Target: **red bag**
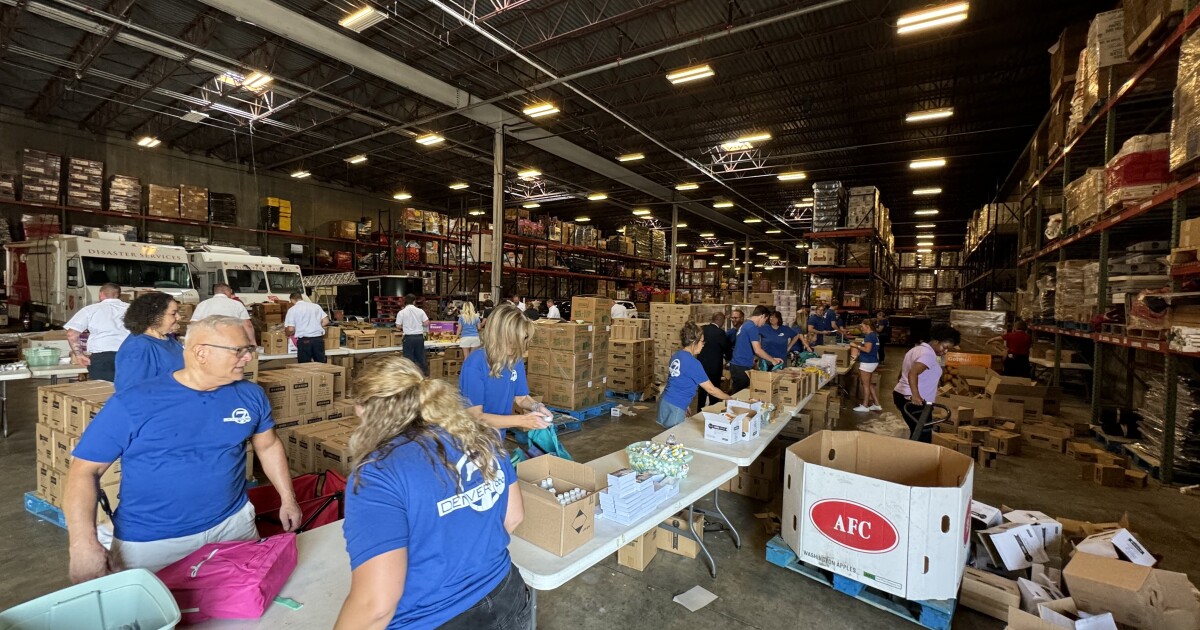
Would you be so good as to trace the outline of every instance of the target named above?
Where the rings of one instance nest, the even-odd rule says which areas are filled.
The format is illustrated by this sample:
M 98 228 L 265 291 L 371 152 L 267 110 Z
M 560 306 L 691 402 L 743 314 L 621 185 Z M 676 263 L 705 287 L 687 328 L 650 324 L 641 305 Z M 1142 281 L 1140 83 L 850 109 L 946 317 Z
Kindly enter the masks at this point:
M 211 618 L 228 619 L 251 619 L 261 617 L 281 590 L 297 564 L 296 534 L 286 534 L 250 541 L 235 541 L 207 544 L 191 554 L 159 571 L 157 575 L 171 591 L 183 615 L 184 623 L 197 623 Z
M 343 503 L 346 481 L 338 472 L 330 470 L 319 474 L 307 474 L 296 477 L 292 481 L 295 494 L 302 513 L 301 525 L 295 532 L 299 533 L 335 522 L 344 517 L 344 507 Z M 248 497 L 255 508 L 257 529 L 260 536 L 265 537 L 283 533 L 284 529 L 279 518 L 280 497 L 272 486 L 259 486 L 248 490 Z

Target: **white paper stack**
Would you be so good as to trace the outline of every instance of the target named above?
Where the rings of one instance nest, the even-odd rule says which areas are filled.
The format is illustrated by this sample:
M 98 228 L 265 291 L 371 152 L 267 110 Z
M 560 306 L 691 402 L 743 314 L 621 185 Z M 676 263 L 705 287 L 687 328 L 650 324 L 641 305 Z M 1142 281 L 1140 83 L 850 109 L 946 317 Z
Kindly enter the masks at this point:
M 662 484 L 665 480 L 664 476 L 650 473 L 639 473 L 627 468 L 608 474 L 609 486 L 599 493 L 600 505 L 597 516 L 625 525 L 630 525 L 651 512 L 667 495 L 668 490 L 660 490 L 656 484 Z

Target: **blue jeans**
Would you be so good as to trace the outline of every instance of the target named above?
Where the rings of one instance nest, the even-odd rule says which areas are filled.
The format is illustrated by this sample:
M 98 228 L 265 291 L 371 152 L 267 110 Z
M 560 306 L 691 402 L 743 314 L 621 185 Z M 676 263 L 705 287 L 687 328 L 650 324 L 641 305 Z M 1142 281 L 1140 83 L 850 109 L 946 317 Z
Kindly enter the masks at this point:
M 670 428 L 682 423 L 686 420 L 686 410 L 661 400 L 659 407 L 656 422 L 665 428 Z
M 443 630 L 522 630 L 530 627 L 533 613 L 532 596 L 517 568 L 513 564 L 508 574 L 492 591 L 471 608 L 458 615 L 439 628 Z

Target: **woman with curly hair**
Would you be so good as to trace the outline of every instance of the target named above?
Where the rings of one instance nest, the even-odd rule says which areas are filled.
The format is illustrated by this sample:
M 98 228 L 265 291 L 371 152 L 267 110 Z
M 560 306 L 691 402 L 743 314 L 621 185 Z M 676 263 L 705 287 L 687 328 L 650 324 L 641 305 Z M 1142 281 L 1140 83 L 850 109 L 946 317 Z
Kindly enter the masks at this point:
M 456 389 L 445 381 L 425 378 L 421 369 L 409 360 L 392 355 L 371 361 L 354 384 L 360 425 L 350 438 L 351 474 L 345 498 L 344 536 L 352 570 L 350 589 L 334 629 L 512 629 L 529 627 L 532 613 L 531 594 L 507 552 L 511 533 L 524 518 L 523 504 L 514 468 L 505 454 L 497 431 L 464 409 Z
M 131 334 L 125 339 L 116 355 L 116 375 L 114 383 L 114 391 L 120 391 L 149 379 L 173 372 L 184 368 L 183 345 L 170 335 L 174 330 L 178 321 L 179 304 L 171 295 L 160 292 L 152 292 L 140 296 L 133 301 L 126 312 L 124 324 Z

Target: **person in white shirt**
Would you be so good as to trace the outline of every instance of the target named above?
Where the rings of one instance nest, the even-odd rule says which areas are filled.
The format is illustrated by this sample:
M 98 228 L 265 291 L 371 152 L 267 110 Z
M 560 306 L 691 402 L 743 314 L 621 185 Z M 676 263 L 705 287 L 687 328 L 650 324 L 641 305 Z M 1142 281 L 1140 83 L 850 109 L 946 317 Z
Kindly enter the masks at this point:
M 285 316 L 285 328 L 288 335 L 294 337 L 297 350 L 297 363 L 315 362 L 324 363 L 326 359 L 324 347 L 325 326 L 329 324 L 329 317 L 318 304 L 306 301 L 301 293 L 291 293 L 290 298 L 291 306 Z
M 611 319 L 630 318 L 626 307 L 619 302 L 615 302 L 611 309 Z
M 64 325 L 67 333 L 72 363 L 87 367 L 89 379 L 115 381 L 115 359 L 117 351 L 130 332 L 124 325 L 124 316 L 130 304 L 120 300 L 121 286 L 111 283 L 101 285 L 99 292 L 100 302 L 83 307 Z M 89 333 L 86 352 L 82 349 L 81 334 L 85 331 Z
M 249 313 L 244 305 L 234 298 L 234 293 L 230 285 L 223 283 L 215 283 L 212 288 L 213 296 L 197 305 L 191 317 L 191 321 L 199 321 L 212 316 L 220 316 L 233 317 L 242 321 L 243 328 L 252 342 L 257 338 Z
M 551 319 L 563 319 L 558 306 L 553 298 L 548 298 L 545 303 L 546 303 L 548 311 L 547 312 L 546 318 Z
M 402 344 L 403 356 L 417 364 L 427 376 L 428 369 L 425 346 L 425 333 L 430 325 L 428 316 L 421 307 L 424 302 L 424 298 L 418 298 L 411 293 L 404 297 L 406 306 L 397 313 L 396 320 L 396 327 L 401 330 L 404 336 Z

